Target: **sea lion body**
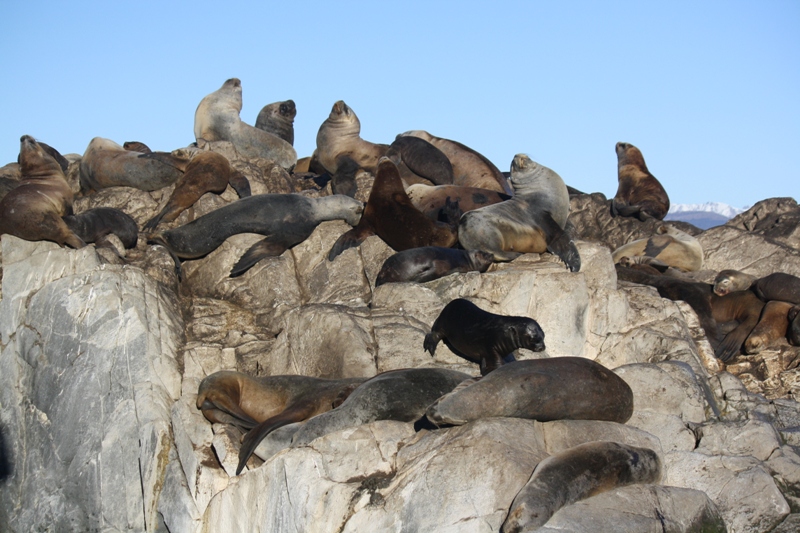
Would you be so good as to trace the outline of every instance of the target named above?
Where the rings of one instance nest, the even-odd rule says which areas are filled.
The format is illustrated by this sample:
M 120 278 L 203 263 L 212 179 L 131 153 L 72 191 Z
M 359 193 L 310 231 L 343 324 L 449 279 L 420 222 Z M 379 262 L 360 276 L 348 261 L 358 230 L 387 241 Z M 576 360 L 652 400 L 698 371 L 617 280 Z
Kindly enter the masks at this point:
M 296 106 L 293 100 L 288 100 L 265 105 L 260 112 L 256 120 L 255 127 L 262 130 L 277 136 L 292 145 L 294 140 L 294 130 L 293 125 L 296 114 Z
M 152 150 L 145 144 L 141 142 L 137 141 L 127 141 L 123 143 L 123 147 L 125 150 L 138 152 L 143 154 L 152 153 Z
M 701 269 L 703 264 L 703 250 L 698 240 L 692 236 L 672 226 L 664 224 L 659 227 L 656 234 L 646 239 L 640 239 L 626 244 L 613 251 L 612 258 L 616 264 L 623 257 L 650 257 L 668 265 L 686 271 L 696 271 Z
M 427 411 L 427 418 L 436 425 L 447 424 L 462 425 L 475 420 L 492 417 L 511 417 L 547 421 L 567 419 L 572 420 L 599 420 L 625 423 L 632 415 L 634 406 L 632 390 L 625 381 L 610 370 L 591 360 L 579 357 L 556 357 L 511 362 L 499 367 L 476 382 L 447 394 L 436 401 Z
M 280 427 L 305 420 L 331 409 L 340 404 L 365 378 L 356 378 L 332 380 L 304 376 L 288 375 L 254 378 L 240 372 L 222 371 L 206 376 L 199 386 L 196 406 L 211 423 L 227 423 L 251 430 L 245 435 L 240 453 L 240 460 L 236 474 L 240 473 L 253 451 L 266 435 Z
M 385 283 L 396 282 L 415 282 L 420 283 L 434 280 L 455 272 L 467 272 L 472 271 L 485 272 L 493 262 L 493 255 L 480 251 L 470 251 L 451 248 L 435 247 L 427 247 L 415 248 L 395 253 L 384 262 L 376 279 L 376 287 Z
M 231 78 L 224 83 L 221 88 L 202 99 L 195 112 L 194 131 L 197 142 L 201 139 L 208 141 L 230 141 L 238 152 L 247 158 L 263 158 L 275 161 L 280 166 L 286 169 L 291 169 L 297 161 L 297 154 L 292 145 L 280 137 L 244 123 L 240 118 L 242 106 L 242 88 L 239 78 Z
M 535 531 L 546 523 L 556 511 L 567 505 L 599 493 L 632 484 L 653 484 L 661 480 L 662 470 L 661 461 L 653 450 L 607 441 L 592 441 L 570 448 L 545 459 L 537 465 L 529 481 L 517 495 L 511 505 L 508 515 L 501 528 L 501 533 L 522 533 Z
M 560 176 L 550 169 L 534 162 L 526 154 L 517 154 L 511 163 L 511 182 L 515 193 L 511 199 L 464 213 L 459 223 L 458 240 L 465 249 L 477 249 L 492 252 L 496 261 L 506 261 L 514 259 L 522 253 L 541 253 L 548 251 L 559 256 L 573 272 L 580 270 L 580 254 L 565 229 L 570 207 L 566 186 Z
M 790 309 L 787 317 L 790 325 L 789 326 L 787 334 L 788 339 L 793 346 L 800 346 L 800 305 L 797 305 Z
M 451 215 L 449 224 L 431 220 L 415 207 L 405 192 L 397 167 L 389 158 L 383 157 L 380 162 L 374 183 L 361 219 L 356 227 L 339 237 L 327 257 L 332 260 L 346 249 L 357 246 L 369 236 L 375 234 L 396 251 L 401 251 L 424 246 L 452 247 L 457 241 L 457 231 L 454 224 L 460 212 Z
M 174 220 L 186 209 L 192 206 L 207 192 L 222 194 L 229 184 L 236 190 L 240 198 L 251 196 L 249 182 L 243 174 L 232 167 L 226 157 L 218 153 L 206 150 L 195 155 L 186 167 L 185 172 L 178 181 L 169 199 L 161 212 L 147 222 L 143 227 L 145 231 L 155 229 L 160 222 L 170 222 Z
M 648 170 L 641 152 L 638 148 L 628 143 L 618 142 L 615 147 L 618 160 L 618 189 L 612 201 L 612 215 L 631 216 L 637 216 L 641 221 L 651 217 L 662 221 L 669 210 L 670 203 L 667 193 L 659 181 Z
M 416 208 L 433 220 L 441 220 L 441 215 L 447 201 L 455 202 L 457 201 L 462 212 L 467 212 L 482 207 L 499 203 L 512 198 L 507 194 L 486 189 L 453 185 L 446 185 L 430 186 L 422 184 L 413 184 L 406 188 L 406 192 Z
M 714 292 L 720 296 L 732 291 L 751 290 L 764 302 L 775 300 L 800 304 L 800 277 L 781 272 L 776 272 L 760 278 L 735 270 L 723 270 L 716 276 L 714 284 Z
M 0 201 L 0 234 L 10 234 L 29 241 L 50 240 L 62 246 L 66 244 L 74 248 L 80 248 L 86 245 L 67 225 L 61 217 L 72 214 L 73 193 L 58 162 L 41 147 L 32 137 L 25 135 L 20 138 L 20 151 L 19 155 L 21 178 L 19 185 L 9 191 Z
M 106 236 L 110 234 L 116 235 L 126 249 L 134 248 L 138 240 L 138 226 L 134 219 L 125 213 L 117 209 L 105 207 L 97 207 L 75 215 L 67 215 L 62 218 L 69 228 L 86 243 L 95 243 L 102 240 Z
M 90 142 L 80 162 L 80 182 L 82 191 L 96 191 L 104 188 L 120 186 L 132 187 L 146 191 L 154 191 L 175 183 L 182 175 L 188 160 L 180 156 L 162 152 L 145 153 L 127 150 L 113 141 L 95 136 Z
M 481 374 L 485 375 L 506 362 L 514 361 L 513 352 L 519 348 L 541 351 L 545 349 L 544 333 L 538 323 L 531 318 L 499 315 L 485 311 L 468 300 L 460 298 L 448 303 L 434 322 L 430 333 L 425 336 L 423 347 L 433 356 L 438 342 L 443 341 L 455 354 L 480 365 Z
M 439 397 L 449 392 L 471 376 L 453 370 L 437 368 L 415 368 L 384 372 L 366 381 L 356 388 L 339 407 L 310 420 L 294 434 L 293 446 L 305 445 L 317 438 L 334 431 L 355 427 L 378 420 L 394 420 L 404 422 L 414 422 L 423 417 L 427 408 Z
M 789 310 L 793 307 L 792 303 L 773 300 L 766 303 L 757 324 L 747 338 L 744 344 L 744 351 L 748 354 L 755 354 L 768 347 L 774 342 L 782 338 L 786 338 L 790 324 L 788 316 Z
M 267 236 L 247 251 L 233 268 L 232 275 L 240 275 L 264 257 L 280 255 L 287 249 L 305 240 L 322 221 L 342 219 L 351 225 L 357 224 L 363 208 L 361 202 L 343 195 L 334 195 L 314 199 L 297 194 L 260 194 L 241 199 L 209 213 L 188 224 L 163 232 L 153 237 L 152 242 L 166 246 L 173 256 L 182 259 L 192 259 L 201 257 L 216 249 L 230 236 L 242 233 L 255 233 Z

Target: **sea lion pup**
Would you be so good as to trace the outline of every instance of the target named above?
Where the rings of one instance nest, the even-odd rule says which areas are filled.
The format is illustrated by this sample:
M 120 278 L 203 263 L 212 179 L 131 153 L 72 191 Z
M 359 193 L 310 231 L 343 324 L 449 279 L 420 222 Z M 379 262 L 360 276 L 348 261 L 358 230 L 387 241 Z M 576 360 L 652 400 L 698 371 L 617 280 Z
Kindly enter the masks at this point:
M 735 270 L 724 270 L 719 272 L 714 281 L 714 292 L 719 295 L 724 295 L 732 291 L 751 290 L 763 301 L 776 300 L 800 304 L 800 277 L 781 272 L 773 273 L 761 278 Z
M 466 212 L 460 219 L 458 233 L 459 242 L 466 249 L 477 249 L 492 252 L 496 261 L 511 261 L 523 253 L 541 253 L 548 251 L 562 259 L 571 271 L 576 272 L 580 270 L 580 254 L 565 229 L 570 207 L 566 186 L 560 176 L 550 169 L 534 162 L 526 154 L 516 154 L 511 165 L 511 181 L 515 195 L 507 201 Z
M 462 186 L 474 187 L 493 190 L 513 196 L 514 192 L 507 179 L 499 169 L 485 157 L 476 151 L 458 142 L 451 140 L 434 136 L 423 130 L 414 130 L 402 133 L 400 137 L 410 136 L 425 140 L 443 153 L 451 163 L 453 170 L 453 179 L 452 184 Z
M 174 153 L 157 152 L 145 153 L 127 150 L 110 139 L 95 137 L 90 142 L 81 159 L 79 168 L 81 191 L 90 192 L 110 187 L 121 186 L 133 187 L 145 191 L 154 191 L 174 183 L 181 177 L 189 159 L 178 152 Z
M 239 78 L 232 78 L 225 81 L 221 88 L 202 99 L 195 112 L 194 133 L 198 142 L 202 139 L 209 141 L 230 141 L 238 152 L 247 158 L 263 158 L 275 161 L 280 166 L 286 169 L 291 169 L 297 161 L 296 151 L 291 144 L 278 136 L 246 124 L 239 118 L 242 107 L 242 87 Z
M 788 339 L 793 346 L 800 346 L 800 304 L 790 309 L 787 316 L 790 325 L 787 334 Z
M 331 261 L 346 249 L 357 246 L 369 236 L 375 234 L 396 251 L 426 246 L 452 247 L 457 241 L 457 233 L 456 224 L 461 213 L 456 203 L 447 207 L 449 223 L 443 223 L 431 220 L 415 207 L 405 192 L 397 166 L 387 157 L 381 157 L 375 180 L 361 219 L 356 227 L 340 236 L 327 256 Z
M 572 420 L 599 420 L 625 423 L 633 413 L 633 394 L 629 385 L 612 371 L 593 361 L 579 357 L 556 357 L 552 358 L 516 361 L 501 366 L 475 382 L 441 397 L 427 410 L 426 417 L 437 426 L 444 424 L 462 425 L 479 419 L 493 417 L 512 417 L 546 421 L 567 419 Z
M 641 152 L 638 148 L 628 143 L 618 142 L 615 147 L 618 160 L 618 189 L 612 201 L 611 208 L 612 216 L 636 216 L 643 221 L 650 217 L 662 221 L 669 210 L 670 203 L 667 193 L 661 184 L 648 170 Z
M 453 185 L 446 185 L 430 186 L 422 184 L 412 184 L 405 189 L 414 206 L 433 220 L 442 220 L 442 213 L 448 198 L 453 202 L 457 201 L 461 210 L 465 212 L 489 205 L 495 204 L 510 199 L 510 195 L 486 189 Z
M 70 229 L 61 217 L 72 214 L 73 193 L 58 162 L 41 147 L 31 136 L 23 135 L 20 140 L 20 152 L 19 156 L 21 177 L 20 184 L 8 192 L 0 202 L 0 234 L 10 234 L 29 241 L 50 240 L 62 246 L 66 244 L 74 248 L 82 248 L 86 243 Z
M 195 155 L 186 167 L 186 171 L 178 181 L 168 201 L 161 212 L 147 222 L 142 228 L 146 231 L 154 230 L 161 221 L 170 222 L 174 220 L 186 209 L 192 206 L 204 193 L 211 192 L 221 195 L 230 183 L 240 198 L 249 197 L 251 194 L 249 181 L 242 173 L 232 167 L 226 157 L 218 153 L 206 150 Z
M 138 152 L 143 154 L 152 153 L 152 150 L 145 144 L 141 142 L 137 141 L 127 141 L 123 143 L 123 147 L 125 150 Z
M 492 254 L 474 250 L 469 251 L 458 249 L 429 246 L 411 249 L 395 253 L 384 262 L 376 279 L 375 286 L 393 282 L 414 282 L 421 283 L 437 279 L 456 272 L 468 272 L 472 271 L 485 272 L 493 262 Z
M 379 420 L 392 420 L 404 422 L 416 422 L 423 418 L 426 410 L 436 399 L 452 390 L 463 381 L 470 379 L 468 374 L 448 369 L 436 368 L 414 368 L 383 372 L 359 385 L 337 408 L 310 419 L 293 435 L 292 446 L 296 447 L 308 444 L 317 438 L 335 431 L 351 428 Z
M 255 127 L 262 130 L 275 135 L 292 145 L 294 140 L 294 130 L 293 125 L 296 114 L 296 105 L 292 99 L 285 101 L 272 103 L 265 106 L 260 111 L 256 120 Z
M 512 352 L 520 348 L 525 348 L 536 352 L 545 350 L 544 332 L 536 321 L 528 317 L 524 317 L 497 315 L 483 310 L 468 300 L 459 298 L 448 303 L 435 321 L 429 334 L 425 336 L 423 347 L 433 356 L 440 339 L 444 342 L 451 351 L 469 361 L 480 364 L 480 373 L 485 376 L 494 369 L 504 364 L 515 360 Z
M 211 423 L 227 423 L 251 430 L 244 435 L 236 474 L 239 474 L 257 446 L 271 431 L 292 423 L 303 421 L 333 408 L 344 400 L 365 378 L 355 378 L 332 380 L 296 375 L 286 375 L 255 378 L 239 372 L 221 371 L 210 375 L 203 379 L 199 386 L 196 405 Z
M 758 323 L 747 338 L 744 344 L 744 352 L 747 354 L 756 354 L 768 347 L 775 341 L 781 338 L 786 338 L 790 324 L 788 314 L 793 305 L 792 303 L 773 300 L 766 303 Z
M 241 199 L 213 211 L 185 225 L 161 233 L 151 238 L 149 242 L 166 246 L 176 262 L 176 270 L 180 268 L 180 259 L 193 259 L 201 257 L 216 249 L 230 236 L 242 233 L 258 233 L 267 237 L 247 250 L 231 270 L 231 277 L 241 275 L 263 258 L 278 255 L 306 239 L 321 222 L 342 219 L 352 226 L 357 224 L 363 209 L 362 203 L 352 198 L 341 195 L 334 195 L 318 198 L 311 198 L 298 194 L 260 194 Z
M 126 249 L 134 248 L 138 240 L 138 227 L 134 219 L 125 213 L 117 209 L 105 207 L 97 207 L 76 215 L 67 215 L 62 218 L 69 228 L 86 243 L 97 243 L 110 234 L 116 235 Z
M 623 256 L 632 257 L 644 256 L 656 259 L 663 263 L 685 271 L 697 271 L 702 268 L 703 260 L 703 251 L 698 239 L 670 225 L 664 224 L 657 228 L 656 234 L 646 239 L 640 239 L 626 244 L 616 249 L 612 254 L 613 263 L 618 263 Z
M 501 533 L 521 533 L 534 531 L 548 522 L 554 513 L 564 506 L 605 491 L 632 484 L 653 484 L 661 480 L 662 470 L 661 462 L 655 451 L 610 441 L 592 441 L 568 449 L 544 459 L 536 467 L 530 479 L 512 502 L 508 515 L 501 528 Z

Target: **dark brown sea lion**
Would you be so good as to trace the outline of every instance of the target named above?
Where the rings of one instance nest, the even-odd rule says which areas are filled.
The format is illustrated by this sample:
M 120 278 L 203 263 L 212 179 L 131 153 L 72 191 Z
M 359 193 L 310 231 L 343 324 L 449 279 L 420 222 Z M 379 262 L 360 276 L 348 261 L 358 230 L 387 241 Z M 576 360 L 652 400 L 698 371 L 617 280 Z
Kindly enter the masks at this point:
M 401 160 L 411 171 L 437 185 L 450 184 L 454 183 L 454 176 L 453 167 L 450 161 L 444 153 L 427 141 L 417 137 L 398 135 L 391 145 L 391 150 L 399 154 Z
M 457 231 L 455 227 L 461 210 L 450 215 L 450 224 L 431 220 L 415 207 L 405 192 L 397 167 L 389 158 L 383 157 L 380 162 L 373 186 L 361 219 L 356 227 L 342 235 L 336 242 L 328 255 L 328 259 L 332 260 L 345 250 L 357 246 L 369 236 L 376 234 L 396 251 L 426 246 L 452 247 L 457 241 Z M 457 209 L 455 205 L 450 209 Z
M 600 420 L 625 423 L 633 413 L 633 392 L 627 383 L 613 372 L 593 361 L 579 357 L 555 357 L 511 362 L 496 369 L 474 383 L 459 388 L 437 400 L 427 411 L 426 417 L 436 425 L 447 424 L 462 425 L 475 420 L 492 417 L 512 417 L 546 421 L 567 419 L 572 420 Z
M 616 249 L 612 254 L 612 259 L 616 264 L 622 256 L 633 257 L 648 257 L 656 259 L 668 265 L 686 271 L 696 271 L 702 269 L 703 259 L 703 251 L 698 239 L 682 231 L 664 223 L 656 229 L 656 234 L 646 239 L 640 239 L 626 244 Z
M 255 127 L 262 130 L 276 135 L 293 146 L 294 136 L 294 130 L 293 125 L 296 114 L 296 107 L 294 101 L 290 99 L 286 101 L 272 103 L 265 106 L 260 111 L 256 120 Z
M 125 150 L 138 152 L 143 154 L 152 153 L 152 150 L 145 144 L 141 142 L 137 141 L 127 141 L 123 143 L 123 147 Z
M 458 142 L 434 136 L 424 130 L 414 130 L 403 133 L 399 136 L 411 136 L 425 140 L 443 153 L 451 163 L 453 170 L 453 179 L 452 184 L 462 186 L 473 187 L 493 190 L 510 195 L 514 193 L 506 178 L 500 170 L 484 156 L 476 151 Z
M 735 270 L 723 270 L 716 276 L 714 284 L 714 292 L 719 295 L 724 295 L 730 292 L 751 289 L 762 301 L 776 300 L 800 304 L 800 277 L 781 272 L 776 272 L 760 278 Z
M 615 147 L 618 159 L 618 189 L 612 201 L 611 210 L 613 216 L 636 216 L 643 221 L 650 217 L 662 221 L 669 210 L 670 203 L 667 193 L 661 184 L 648 170 L 641 152 L 638 148 L 628 143 L 618 142 Z
M 790 323 L 787 334 L 787 336 L 791 344 L 796 346 L 800 346 L 800 304 L 790 309 L 787 317 Z
M 119 238 L 125 248 L 130 249 L 136 246 L 138 239 L 138 227 L 134 219 L 125 213 L 117 209 L 105 207 L 97 207 L 76 215 L 67 215 L 63 218 L 68 227 L 86 243 L 95 243 L 102 240 L 106 235 L 113 234 Z
M 442 220 L 442 212 L 448 200 L 459 203 L 459 207 L 464 213 L 484 206 L 491 205 L 510 199 L 510 195 L 491 190 L 453 185 L 446 185 L 430 186 L 422 184 L 413 184 L 406 188 L 406 192 L 414 205 L 421 211 L 434 220 Z
M 170 222 L 174 220 L 186 209 L 192 206 L 204 193 L 211 192 L 221 195 L 230 183 L 241 199 L 250 196 L 250 187 L 249 182 L 243 174 L 232 167 L 226 157 L 218 153 L 206 150 L 195 155 L 186 167 L 185 172 L 178 181 L 168 201 L 161 212 L 147 222 L 143 228 L 146 232 L 155 229 L 161 221 Z
M 241 199 L 209 213 L 185 225 L 161 233 L 151 238 L 149 242 L 165 246 L 175 259 L 178 268 L 180 259 L 193 259 L 201 257 L 216 249 L 230 236 L 242 233 L 257 233 L 267 236 L 247 250 L 232 269 L 231 276 L 241 275 L 264 257 L 276 256 L 306 239 L 322 221 L 344 219 L 349 225 L 356 225 L 363 209 L 362 203 L 350 197 L 339 195 L 311 198 L 298 194 L 260 194 Z
M 8 192 L 0 202 L 0 234 L 10 234 L 29 241 L 50 240 L 62 246 L 66 244 L 74 248 L 82 248 L 86 243 L 72 231 L 63 220 L 63 216 L 72 214 L 73 193 L 58 162 L 50 155 L 30 136 L 25 135 L 20 138 L 20 150 L 19 159 L 22 178 L 19 185 Z
M 384 262 L 376 279 L 376 287 L 385 283 L 398 282 L 425 282 L 440 278 L 455 272 L 468 272 L 472 271 L 485 272 L 493 262 L 492 254 L 480 251 L 470 251 L 458 249 L 429 246 L 411 249 L 395 253 Z
M 255 378 L 239 372 L 221 371 L 205 377 L 199 386 L 196 405 L 210 422 L 232 424 L 250 430 L 243 438 L 236 475 L 240 473 L 257 446 L 271 431 L 292 423 L 303 421 L 336 407 L 367 378 L 356 378 L 332 380 L 304 376 L 286 375 Z
M 548 250 L 562 259 L 572 272 L 580 270 L 580 254 L 568 233 L 564 231 L 570 207 L 566 186 L 560 176 L 550 169 L 534 162 L 526 154 L 516 154 L 511 165 L 511 182 L 514 188 L 514 197 L 506 201 L 467 212 L 460 218 L 458 234 L 459 241 L 465 249 L 477 249 L 492 252 L 496 261 L 509 261 L 524 253 L 542 253 Z
M 501 528 L 501 533 L 520 533 L 536 531 L 547 522 L 555 512 L 564 506 L 602 492 L 632 484 L 653 484 L 661 480 L 662 468 L 658 455 L 652 450 L 609 441 L 593 441 L 576 446 L 546 458 L 537 465 L 530 479 L 512 502 L 508 515 Z
M 123 186 L 132 187 L 146 191 L 153 191 L 175 183 L 182 175 L 189 159 L 181 154 L 158 152 L 144 154 L 140 152 L 127 150 L 113 141 L 95 136 L 90 142 L 80 162 L 80 179 L 81 189 L 85 192 L 96 191 L 108 187 Z
M 238 152 L 247 158 L 264 158 L 274 161 L 283 168 L 291 169 L 297 161 L 297 154 L 291 143 L 278 136 L 246 124 L 239 118 L 242 107 L 242 87 L 239 78 L 230 78 L 220 88 L 202 99 L 195 112 L 194 132 L 197 142 L 201 139 L 208 141 L 230 141 Z
M 485 375 L 505 363 L 514 361 L 513 351 L 523 347 L 534 351 L 541 351 L 545 350 L 544 333 L 536 321 L 528 317 L 507 316 L 494 314 L 483 310 L 468 300 L 459 298 L 448 303 L 435 321 L 429 334 L 425 337 L 423 347 L 433 356 L 439 341 L 443 340 L 450 350 L 469 361 L 480 364 L 481 375 Z
M 790 324 L 788 316 L 789 310 L 793 307 L 792 303 L 773 300 L 766 303 L 758 323 L 747 338 L 744 344 L 744 351 L 748 354 L 755 354 L 768 347 L 774 342 L 782 338 L 786 338 Z

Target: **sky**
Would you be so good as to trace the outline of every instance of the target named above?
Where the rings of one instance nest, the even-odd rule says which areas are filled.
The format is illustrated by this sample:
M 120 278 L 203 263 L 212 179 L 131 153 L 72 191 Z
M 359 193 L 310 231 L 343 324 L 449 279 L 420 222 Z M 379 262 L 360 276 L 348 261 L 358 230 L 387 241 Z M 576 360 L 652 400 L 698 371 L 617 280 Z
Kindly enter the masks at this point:
M 232 77 L 241 78 L 243 90 L 242 120 L 253 125 L 260 109 L 270 102 L 292 99 L 296 102 L 295 147 L 300 157 L 311 155 L 316 145 L 316 133 L 336 100 L 344 100 L 359 116 L 364 140 L 390 144 L 397 134 L 416 128 L 469 145 L 507 172 L 514 155 L 521 152 L 556 171 L 571 187 L 612 197 L 617 187 L 615 143 L 623 140 L 640 148 L 651 173 L 664 185 L 673 204 L 715 201 L 743 208 L 768 197 L 791 196 L 800 200 L 800 174 L 796 160 L 800 150 L 800 4 L 797 0 L 629 2 L 564 1 L 404 2 L 202 2 L 51 2 L 1 1 L 0 68 L 0 165 L 17 160 L 20 136 L 27 133 L 65 153 L 83 153 L 92 137 L 144 142 L 155 150 L 168 151 L 192 144 L 194 113 L 199 101 Z

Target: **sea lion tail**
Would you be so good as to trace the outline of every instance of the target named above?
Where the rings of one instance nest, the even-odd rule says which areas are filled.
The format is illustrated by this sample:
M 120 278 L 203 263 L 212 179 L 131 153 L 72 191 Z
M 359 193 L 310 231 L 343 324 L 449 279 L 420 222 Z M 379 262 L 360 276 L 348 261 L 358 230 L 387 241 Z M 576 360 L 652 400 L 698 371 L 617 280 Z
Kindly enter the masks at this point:
M 150 244 L 159 245 L 163 247 L 168 251 L 174 262 L 175 266 L 175 273 L 179 281 L 182 281 L 181 260 L 174 252 L 161 234 L 157 234 L 148 238 L 147 243 Z
M 272 237 L 268 237 L 255 244 L 247 250 L 232 268 L 230 273 L 230 277 L 236 277 L 243 274 L 261 260 L 267 257 L 279 256 L 288 248 L 283 244 L 270 239 Z
M 235 475 L 239 475 L 243 469 L 247 461 L 261 442 L 268 434 L 277 429 L 286 425 L 304 420 L 310 417 L 314 410 L 312 404 L 302 404 L 300 405 L 292 406 L 275 416 L 270 418 L 259 424 L 245 434 L 242 441 L 242 445 L 239 452 L 239 461 Z

